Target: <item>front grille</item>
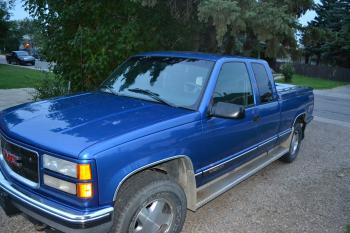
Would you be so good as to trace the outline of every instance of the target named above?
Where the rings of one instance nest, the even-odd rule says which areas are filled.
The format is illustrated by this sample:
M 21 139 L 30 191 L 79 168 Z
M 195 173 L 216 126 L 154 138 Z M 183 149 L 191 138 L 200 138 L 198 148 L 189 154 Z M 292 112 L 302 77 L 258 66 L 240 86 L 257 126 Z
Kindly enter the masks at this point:
M 3 156 L 3 158 L 7 165 L 13 172 L 22 177 L 26 179 L 35 183 L 39 183 L 38 164 L 38 154 L 35 152 L 12 143 L 8 141 L 1 137 L 1 149 Z

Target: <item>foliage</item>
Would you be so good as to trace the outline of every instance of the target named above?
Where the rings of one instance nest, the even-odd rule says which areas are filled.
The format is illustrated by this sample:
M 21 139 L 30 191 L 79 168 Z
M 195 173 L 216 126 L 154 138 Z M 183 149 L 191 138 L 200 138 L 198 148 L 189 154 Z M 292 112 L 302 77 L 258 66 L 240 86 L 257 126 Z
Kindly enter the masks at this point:
M 304 46 L 304 52 L 306 57 L 315 56 L 317 57 L 317 65 L 321 62 L 328 64 L 346 67 L 350 67 L 350 14 L 350 2 L 347 0 L 321 0 L 321 3 L 317 5 L 315 9 L 317 16 L 307 27 L 303 29 L 303 34 L 301 42 Z
M 280 69 L 282 74 L 283 74 L 284 78 L 286 82 L 291 82 L 294 74 L 295 72 L 293 65 L 290 63 L 286 63 L 282 65 L 281 65 Z
M 50 77 L 50 75 L 46 75 L 40 82 L 36 83 L 35 87 L 35 91 L 33 95 L 33 99 L 35 100 L 46 99 L 51 97 L 58 96 L 66 95 L 68 92 L 68 85 L 65 81 L 58 77 Z
M 7 1 L 1 0 L 0 1 L 0 52 L 6 46 L 5 42 L 5 38 L 6 38 L 9 31 L 9 26 L 10 28 L 9 21 L 10 15 L 9 11 L 13 5 L 14 4 L 14 0 Z
M 0 89 L 21 88 L 34 88 L 41 81 L 47 76 L 52 78 L 53 74 L 51 73 L 40 71 L 30 69 L 17 66 L 13 66 L 2 64 L 0 64 Z
M 329 80 L 316 78 L 300 75 L 294 74 L 292 80 L 290 83 L 295 85 L 302 86 L 306 86 L 311 87 L 315 89 L 329 89 L 344 85 L 346 85 L 349 83 L 339 81 Z M 283 81 L 281 82 L 285 82 L 287 81 Z M 281 81 L 276 81 L 279 82 Z
M 96 88 L 120 62 L 131 55 L 141 51 L 158 50 L 185 50 L 243 55 L 267 58 L 272 61 L 278 56 L 282 56 L 296 47 L 294 33 L 298 26 L 297 17 L 312 6 L 312 0 L 266 0 L 262 1 L 248 0 L 171 0 L 167 1 L 153 0 L 131 0 L 109 1 L 82 0 L 64 2 L 53 0 L 24 0 L 25 5 L 31 14 L 37 18 L 40 23 L 44 40 L 42 47 L 44 55 L 48 61 L 57 63 L 53 71 L 65 80 L 72 82 L 72 91 L 90 90 Z
M 88 90 L 96 88 L 108 75 L 116 65 L 130 55 L 144 50 L 167 49 L 176 49 L 181 48 L 185 49 L 186 41 L 185 37 L 186 33 L 181 33 L 181 31 L 186 30 L 186 25 L 181 25 L 174 19 L 170 19 L 166 22 L 163 20 L 171 13 L 166 9 L 158 9 L 156 14 L 152 8 L 144 7 L 138 3 L 123 0 L 118 2 L 112 1 L 108 2 L 92 1 L 74 1 L 64 4 L 57 1 L 46 1 L 49 5 L 48 11 L 44 10 L 46 6 L 41 6 L 39 1 L 28 1 L 29 10 L 36 15 L 42 24 L 43 34 L 47 41 L 43 46 L 43 51 L 44 55 L 48 61 L 52 61 L 57 64 L 54 69 L 55 73 L 72 83 L 72 91 Z M 180 33 L 179 38 L 176 33 Z

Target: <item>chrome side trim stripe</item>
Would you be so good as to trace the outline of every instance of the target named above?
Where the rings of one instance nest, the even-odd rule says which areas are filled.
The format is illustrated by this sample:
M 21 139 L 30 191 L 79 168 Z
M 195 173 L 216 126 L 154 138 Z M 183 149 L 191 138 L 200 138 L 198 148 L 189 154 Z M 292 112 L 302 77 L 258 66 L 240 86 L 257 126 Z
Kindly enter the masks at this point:
M 235 160 L 265 145 L 279 138 L 280 137 L 292 132 L 292 129 L 290 128 L 282 132 L 278 133 L 279 134 L 268 139 L 253 146 L 250 150 L 243 152 L 239 152 L 236 154 L 231 158 L 218 164 L 206 169 L 201 172 L 197 173 L 196 176 L 211 171 L 209 170 L 214 170 L 217 168 Z
M 197 189 L 197 201 L 196 210 L 202 206 L 233 187 L 254 174 L 282 156 L 288 151 L 288 149 L 278 146 L 267 152 L 263 153 L 259 156 L 254 159 L 227 173 L 221 176 L 210 182 L 205 184 Z
M 238 152 L 235 157 L 234 155 L 231 159 L 224 161 L 223 162 L 216 165 L 212 167 L 208 168 L 201 172 L 204 173 L 209 172 L 209 171 L 221 166 L 225 166 L 224 165 L 237 159 L 255 150 L 259 147 L 257 146 L 255 146 L 249 150 L 242 153 Z
M 282 137 L 286 135 L 291 133 L 292 131 L 292 129 L 288 128 L 290 129 L 288 129 L 284 131 L 279 133 L 279 137 Z
M 266 140 L 259 145 L 257 146 L 260 147 L 261 147 L 277 139 L 278 137 L 279 136 L 275 136 L 271 137 L 271 138 Z

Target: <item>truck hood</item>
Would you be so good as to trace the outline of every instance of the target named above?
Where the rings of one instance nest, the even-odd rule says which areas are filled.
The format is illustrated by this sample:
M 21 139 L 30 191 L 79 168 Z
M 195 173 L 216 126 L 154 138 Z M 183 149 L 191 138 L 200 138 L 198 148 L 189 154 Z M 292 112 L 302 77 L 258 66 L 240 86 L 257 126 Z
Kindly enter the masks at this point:
M 119 96 L 101 92 L 92 92 L 54 99 L 21 105 L 2 111 L 0 117 L 0 127 L 4 134 L 14 139 L 49 152 L 67 156 L 77 158 L 84 152 L 83 158 L 88 158 L 99 152 L 95 150 L 90 151 L 86 149 L 98 145 L 98 150 L 105 150 L 107 146 L 111 147 L 140 137 L 173 127 L 191 122 L 199 119 L 199 113 L 181 108 L 176 108 L 154 102 Z M 113 145 L 107 142 L 113 139 Z

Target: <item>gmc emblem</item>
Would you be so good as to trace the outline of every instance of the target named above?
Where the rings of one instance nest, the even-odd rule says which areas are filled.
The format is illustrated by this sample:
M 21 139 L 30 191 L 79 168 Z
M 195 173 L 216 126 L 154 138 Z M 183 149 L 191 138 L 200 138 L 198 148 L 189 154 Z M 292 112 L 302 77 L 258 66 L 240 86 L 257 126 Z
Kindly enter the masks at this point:
M 19 168 L 23 167 L 22 166 L 21 158 L 11 153 L 5 149 L 3 149 L 3 154 L 4 158 L 7 162 L 9 164 L 15 167 Z

